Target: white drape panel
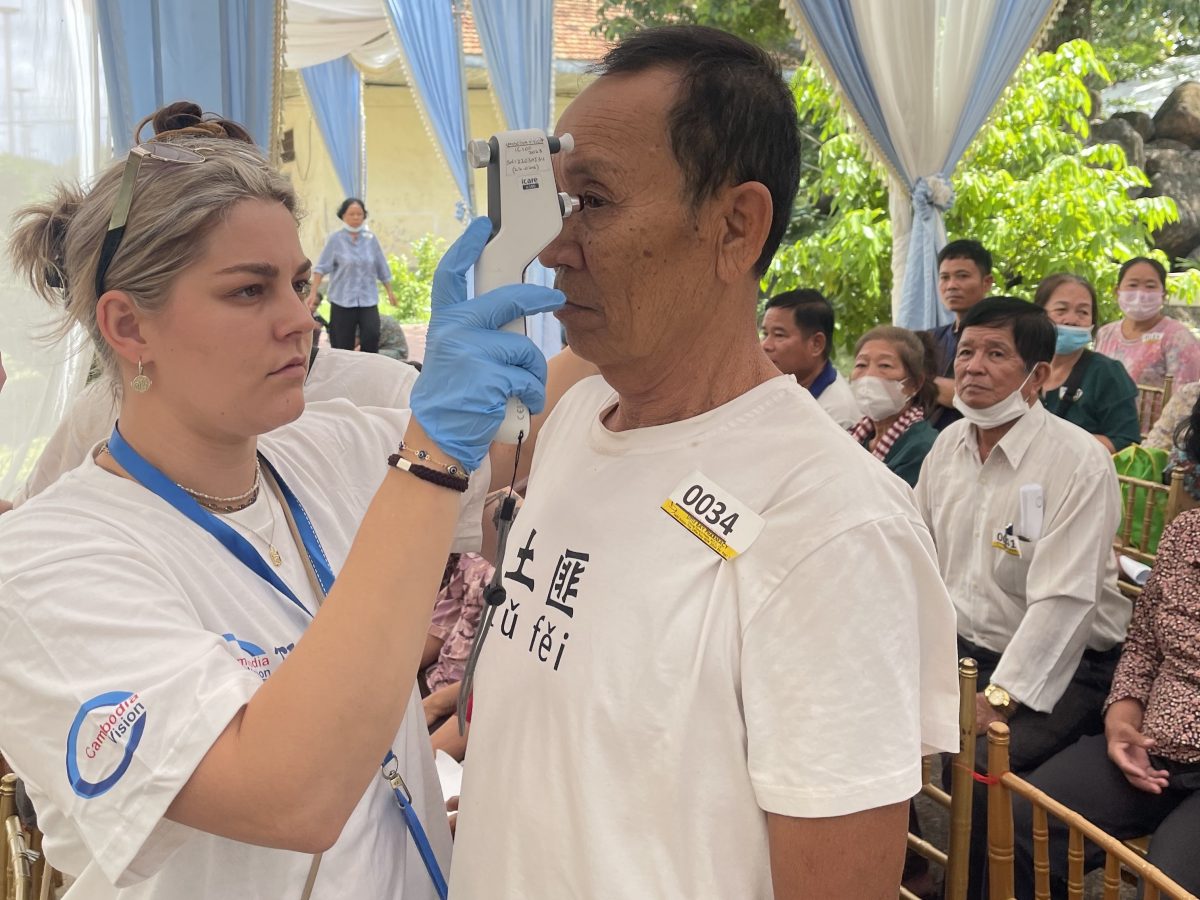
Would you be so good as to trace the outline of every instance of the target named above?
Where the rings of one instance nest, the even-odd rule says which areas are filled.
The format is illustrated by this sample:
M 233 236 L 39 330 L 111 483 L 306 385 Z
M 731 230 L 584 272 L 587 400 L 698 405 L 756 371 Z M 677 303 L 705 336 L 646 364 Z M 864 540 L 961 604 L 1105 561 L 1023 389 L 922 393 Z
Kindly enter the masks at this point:
M 950 319 L 936 297 L 936 252 L 945 242 L 942 214 L 953 201 L 949 180 L 959 159 L 989 114 L 1018 63 L 1062 4 L 1059 0 L 783 0 L 784 10 L 813 47 L 828 75 L 837 83 L 852 114 L 862 123 L 877 157 L 889 168 L 893 238 L 893 320 L 908 327 L 925 328 Z
M 995 10 L 995 0 L 943 0 L 914 4 L 891 4 L 868 0 L 852 0 L 863 53 L 898 157 L 910 179 L 898 180 L 893 173 L 889 180 L 889 206 L 893 231 L 892 271 L 893 275 L 892 319 L 899 322 L 901 295 L 905 278 L 913 219 L 912 192 L 916 179 L 940 172 L 967 98 Z M 944 226 L 938 220 L 938 247 L 945 244 Z
M 0 241 L 5 242 L 11 230 L 11 217 L 18 205 L 47 198 L 55 181 L 91 181 L 103 153 L 107 162 L 108 138 L 91 0 L 15 0 L 16 11 L 0 17 L 0 53 L 12 48 L 37 48 L 37 52 L 12 53 L 12 83 L 0 85 L 9 108 L 0 129 Z M 20 282 L 5 260 L 0 266 L 0 290 L 4 298 L 4 315 L 0 317 L 0 347 L 9 382 L 0 393 L 0 498 L 10 498 L 25 478 L 72 396 L 81 388 L 91 357 L 89 340 L 78 329 L 54 344 L 42 338 L 59 317 Z
M 387 37 L 387 43 L 391 45 L 387 19 L 382 0 L 285 0 L 287 23 L 286 27 L 285 60 L 288 68 L 297 69 L 330 61 L 350 53 L 380 37 Z

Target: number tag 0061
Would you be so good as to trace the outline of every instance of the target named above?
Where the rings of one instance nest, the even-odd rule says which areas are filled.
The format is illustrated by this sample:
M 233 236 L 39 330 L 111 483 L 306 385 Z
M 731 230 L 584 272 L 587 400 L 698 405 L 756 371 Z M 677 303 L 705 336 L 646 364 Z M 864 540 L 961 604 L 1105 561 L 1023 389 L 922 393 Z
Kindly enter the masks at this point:
M 688 475 L 676 488 L 662 505 L 662 509 L 686 529 L 724 559 L 729 560 L 748 549 L 761 532 L 765 524 L 763 518 L 697 470 Z

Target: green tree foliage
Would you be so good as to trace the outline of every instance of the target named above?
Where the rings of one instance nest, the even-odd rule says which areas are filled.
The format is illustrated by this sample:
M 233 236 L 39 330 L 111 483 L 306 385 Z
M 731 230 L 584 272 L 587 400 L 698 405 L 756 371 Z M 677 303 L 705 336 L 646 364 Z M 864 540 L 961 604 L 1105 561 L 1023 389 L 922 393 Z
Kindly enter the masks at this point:
M 1032 54 L 1015 76 L 1009 90 L 959 166 L 953 181 L 957 199 L 945 217 L 949 236 L 981 239 L 997 260 L 997 289 L 1028 298 L 1042 276 L 1057 271 L 1070 271 L 1090 279 L 1104 298 L 1111 298 L 1118 260 L 1149 252 L 1151 232 L 1178 215 L 1170 198 L 1130 198 L 1129 192 L 1149 184 L 1143 172 L 1128 164 L 1118 145 L 1086 146 L 1091 99 L 1086 82 L 1092 78 L 1108 79 L 1107 70 L 1086 41 L 1070 41 L 1052 53 Z M 821 289 L 836 305 L 839 315 L 838 343 L 844 348 L 871 325 L 890 320 L 891 238 L 884 170 L 870 159 L 841 110 L 836 96 L 815 66 L 805 64 L 792 82 L 800 116 L 823 135 L 819 174 L 800 186 L 810 203 L 828 203 L 829 215 L 816 230 L 780 251 L 762 283 L 768 294 L 801 285 Z
M 1200 54 L 1200 2 L 1165 3 L 1160 0 L 1067 0 L 1059 17 L 1047 35 L 1042 49 L 1051 50 L 1072 39 L 1089 40 L 1115 80 L 1120 81 L 1137 77 L 1147 69 L 1174 56 Z
M 385 295 L 381 292 L 381 309 L 404 323 L 428 323 L 430 316 L 430 300 L 433 276 L 445 248 L 444 240 L 432 234 L 426 234 L 415 241 L 411 248 L 411 259 L 406 255 L 389 255 L 388 260 L 392 275 L 392 286 L 398 305 L 393 309 L 387 304 Z
M 798 41 L 777 0 L 695 0 L 681 3 L 677 0 L 601 0 L 598 9 L 599 23 L 594 30 L 610 40 L 617 40 L 641 28 L 670 24 L 702 24 L 736 34 L 774 52 L 795 53 L 798 49 Z

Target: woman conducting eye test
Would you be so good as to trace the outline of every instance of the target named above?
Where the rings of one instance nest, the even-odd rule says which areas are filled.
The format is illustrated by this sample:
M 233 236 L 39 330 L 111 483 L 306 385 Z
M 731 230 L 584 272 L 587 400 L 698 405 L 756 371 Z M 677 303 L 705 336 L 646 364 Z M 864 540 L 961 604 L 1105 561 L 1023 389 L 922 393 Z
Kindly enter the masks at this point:
M 165 900 L 231 897 L 431 899 L 444 895 L 451 839 L 414 679 L 447 551 L 478 538 L 486 448 L 511 395 L 538 409 L 544 398 L 545 361 L 526 338 L 494 330 L 505 321 L 561 305 L 561 293 L 520 285 L 466 301 L 465 277 L 490 232 L 484 217 L 446 254 L 435 278 L 425 370 L 412 390 L 410 410 L 358 409 L 343 400 L 304 406 L 302 391 L 314 325 L 306 304 L 310 266 L 298 242 L 296 194 L 239 128 L 183 102 L 152 116 L 156 137 L 104 172 L 89 191 L 61 185 L 53 199 L 18 212 L 10 249 L 17 270 L 64 315 L 64 327 L 83 326 L 121 391 L 118 423 L 82 464 L 0 523 L 0 750 L 24 781 L 39 816 L 47 861 L 76 880 L 71 896 Z
M 1035 304 L 1043 308 L 1055 326 L 1057 337 L 1056 352 L 1051 364 L 1051 371 L 1043 390 L 1043 403 L 1049 411 L 1089 432 L 1112 454 L 1141 439 L 1137 405 L 1137 387 L 1120 362 L 1089 350 L 1097 315 L 1097 301 L 1093 287 L 1086 279 L 1067 273 L 1057 273 L 1042 279 L 1035 292 Z
M 877 326 L 862 336 L 857 344 L 850 384 L 851 391 L 864 418 L 851 429 L 851 435 L 911 486 L 916 485 L 923 461 L 937 436 L 936 432 L 923 416 L 936 396 L 936 389 L 928 368 L 931 357 L 918 335 L 906 329 L 892 326 Z

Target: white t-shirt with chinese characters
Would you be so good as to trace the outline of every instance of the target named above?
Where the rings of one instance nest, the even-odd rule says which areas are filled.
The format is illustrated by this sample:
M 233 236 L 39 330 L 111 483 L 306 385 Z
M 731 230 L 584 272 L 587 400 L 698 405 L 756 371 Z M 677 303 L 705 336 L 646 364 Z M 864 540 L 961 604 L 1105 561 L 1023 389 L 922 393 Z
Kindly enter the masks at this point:
M 705 414 L 680 422 L 614 434 L 601 423 L 617 397 L 599 376 L 583 381 L 563 397 L 540 435 L 527 498 L 511 532 L 503 567 L 507 601 L 497 610 L 478 668 L 450 894 L 455 900 L 567 898 L 771 898 L 766 812 L 796 817 L 832 817 L 903 801 L 919 790 L 921 753 L 957 748 L 955 616 L 938 574 L 931 541 L 905 484 L 858 447 L 790 376 L 780 376 Z M 702 540 L 662 508 L 670 497 L 711 523 Z
M 312 364 L 304 386 L 305 400 L 310 402 L 344 398 L 361 407 L 406 408 L 418 372 L 413 366 L 380 355 L 326 348 L 321 348 Z M 117 395 L 109 379 L 101 378 L 88 385 L 68 407 L 62 420 L 40 455 L 32 473 L 13 498 L 14 505 L 19 506 L 46 488 L 65 472 L 81 464 L 89 451 L 110 434 L 119 410 Z
M 44 833 L 48 862 L 77 879 L 68 896 L 92 900 L 184 900 L 220 897 L 299 899 L 312 859 L 310 855 L 243 844 L 165 820 L 164 812 L 224 727 L 300 641 L 310 618 L 262 580 L 213 538 L 148 490 L 101 468 L 91 458 L 18 510 L 0 518 L 0 750 L 26 783 Z M 341 400 L 309 405 L 301 419 L 260 439 L 260 449 L 301 501 L 335 573 L 341 568 L 368 503 L 387 472 L 386 459 L 406 427 L 409 411 L 361 410 Z M 334 847 L 325 854 L 312 897 L 429 900 L 436 894 L 388 785 L 378 776 L 370 784 Z M 422 709 L 415 689 L 392 748 L 442 868 L 448 870 L 451 842 Z M 310 610 L 316 605 L 286 525 L 279 524 L 275 542 L 286 558 L 281 575 Z M 486 473 L 465 497 L 456 548 L 478 549 Z M 268 522 L 283 511 L 262 494 L 250 510 L 231 518 L 239 531 L 269 536 Z

